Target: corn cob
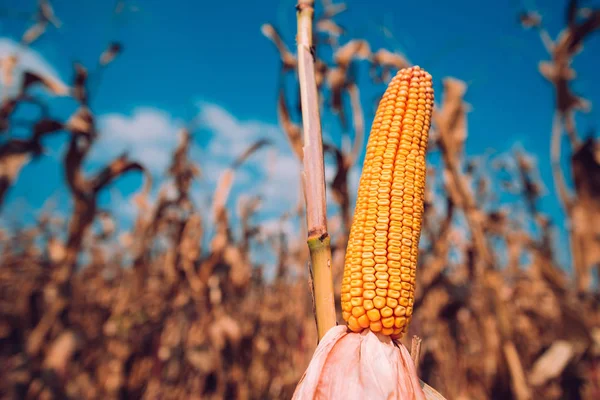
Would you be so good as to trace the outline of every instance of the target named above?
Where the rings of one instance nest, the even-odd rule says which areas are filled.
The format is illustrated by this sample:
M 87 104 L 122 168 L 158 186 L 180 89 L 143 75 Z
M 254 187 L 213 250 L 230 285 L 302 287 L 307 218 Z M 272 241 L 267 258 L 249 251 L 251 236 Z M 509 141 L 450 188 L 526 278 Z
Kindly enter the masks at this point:
M 341 293 L 342 316 L 352 331 L 359 332 L 366 328 L 399 339 L 406 330 L 412 317 L 418 249 L 423 211 L 426 166 L 425 161 L 433 102 L 433 92 L 431 75 L 417 66 L 400 70 L 390 83 L 379 104 L 369 137 L 346 254 Z

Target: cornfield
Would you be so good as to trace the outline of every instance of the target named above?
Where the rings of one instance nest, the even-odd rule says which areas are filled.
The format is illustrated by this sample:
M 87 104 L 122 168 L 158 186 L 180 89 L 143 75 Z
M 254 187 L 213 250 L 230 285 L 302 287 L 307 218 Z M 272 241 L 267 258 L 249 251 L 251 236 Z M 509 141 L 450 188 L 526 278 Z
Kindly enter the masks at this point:
M 0 397 L 10 399 L 290 399 L 317 346 L 303 197 L 279 218 L 275 230 L 256 217 L 263 199 L 254 192 L 232 199 L 236 177 L 250 159 L 259 158 L 275 138 L 265 136 L 246 147 L 220 175 L 208 208 L 196 202 L 190 185 L 204 174 L 201 161 L 193 158 L 195 120 L 182 128 L 163 181 L 157 181 L 144 164 L 123 153 L 91 175 L 84 166 L 102 134 L 90 103 L 97 87 L 89 82 L 89 67 L 76 62 L 71 83 L 66 86 L 38 73 L 19 69 L 18 53 L 0 59 L 0 219 L 4 218 L 5 200 L 13 186 L 27 184 L 19 179 L 22 168 L 44 154 L 46 137 L 66 133 L 67 143 L 61 154 L 61 168 L 72 203 L 68 216 L 43 209 L 34 224 L 0 227 Z M 583 136 L 577 128 L 577 115 L 590 109 L 587 101 L 574 93 L 572 86 L 577 79 L 572 60 L 600 28 L 600 10 L 569 0 L 566 8 L 564 30 L 553 40 L 535 10 L 524 11 L 516 17 L 527 35 L 539 35 L 549 57 L 538 64 L 539 72 L 554 89 L 554 119 L 547 139 L 553 182 L 543 182 L 531 155 L 521 148 L 498 157 L 466 153 L 467 138 L 484 133 L 468 131 L 467 83 L 454 77 L 434 77 L 442 83 L 433 108 L 428 154 L 440 163 L 428 163 L 412 320 L 402 341 L 409 349 L 414 334 L 422 339 L 418 376 L 449 399 L 600 399 L 600 166 L 600 147 L 594 135 Z M 369 107 L 360 93 L 383 90 L 397 71 L 414 65 L 407 55 L 372 46 L 365 38 L 348 38 L 336 20 L 347 5 L 323 0 L 315 17 L 315 75 L 321 109 L 340 120 L 342 145 L 324 141 L 325 160 L 335 171 L 325 184 L 335 206 L 328 209 L 337 323 L 353 318 L 341 307 L 350 288 L 342 286 L 347 246 L 355 213 L 354 176 L 366 146 Z M 273 107 L 282 133 L 300 165 L 304 155 L 296 53 L 292 52 L 293 38 L 283 38 L 275 24 L 267 22 L 257 28 L 273 46 L 273 63 L 279 63 Z M 144 180 L 134 199 L 136 218 L 130 230 L 119 229 L 118 217 L 99 205 L 99 196 L 125 175 L 140 175 Z M 24 31 L 20 46 L 31 47 L 47 30 L 61 28 L 49 2 L 41 0 L 34 22 Z M 78 106 L 67 120 L 56 119 L 44 112 L 48 96 L 71 98 Z M 560 222 L 540 211 L 543 188 L 553 185 L 566 217 Z M 42 115 L 28 126 L 28 136 L 14 136 L 19 106 L 39 107 Z M 110 42 L 98 58 L 98 68 L 109 68 L 126 49 L 120 42 Z M 560 265 L 557 246 L 569 247 L 570 265 Z M 556 243 L 556 227 L 567 229 L 569 243 Z M 357 70 L 367 68 L 369 80 L 358 82 Z M 270 252 L 267 262 L 257 261 L 256 253 Z M 497 193 L 508 193 L 511 200 L 499 202 Z M 293 223 L 297 231 L 284 230 L 285 223 Z

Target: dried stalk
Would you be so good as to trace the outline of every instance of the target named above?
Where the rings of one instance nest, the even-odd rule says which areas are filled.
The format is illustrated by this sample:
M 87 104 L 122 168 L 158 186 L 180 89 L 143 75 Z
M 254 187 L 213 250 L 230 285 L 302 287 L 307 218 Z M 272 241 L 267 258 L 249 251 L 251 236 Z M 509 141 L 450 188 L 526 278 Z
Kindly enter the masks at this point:
M 411 350 L 410 352 L 411 358 L 415 366 L 415 370 L 418 372 L 421 349 L 422 340 L 419 336 L 414 335 L 411 342 Z M 420 384 L 423 391 L 427 400 L 446 400 L 442 395 L 426 383 L 423 380 L 419 379 Z
M 430 386 L 425 383 L 426 382 L 420 381 L 423 391 L 427 400 L 446 400 L 446 398 L 444 397 L 438 392 Z
M 318 336 L 320 340 L 328 330 L 336 325 L 333 284 L 331 268 L 331 256 L 330 239 L 327 229 L 324 160 L 317 89 L 314 65 L 315 61 L 312 42 L 312 28 L 314 12 L 314 0 L 300 0 L 297 5 L 297 26 L 298 34 L 297 38 L 298 70 L 302 108 L 303 131 L 304 135 L 303 159 L 304 167 L 303 178 L 306 208 L 306 217 L 308 233 L 307 243 L 309 247 L 311 260 L 311 273 L 313 280 L 313 290 Z
M 421 344 L 422 340 L 419 336 L 414 335 L 411 342 L 411 357 L 415 366 L 415 370 L 418 372 L 420 355 Z

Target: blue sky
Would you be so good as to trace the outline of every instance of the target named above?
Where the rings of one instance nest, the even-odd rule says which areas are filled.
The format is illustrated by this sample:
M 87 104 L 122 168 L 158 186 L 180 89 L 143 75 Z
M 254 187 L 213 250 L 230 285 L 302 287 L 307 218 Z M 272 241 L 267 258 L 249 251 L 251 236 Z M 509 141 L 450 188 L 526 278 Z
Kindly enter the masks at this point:
M 72 61 L 79 61 L 93 70 L 99 55 L 110 40 L 119 40 L 125 51 L 103 71 L 102 80 L 93 95 L 92 107 L 104 132 L 87 165 L 92 170 L 127 148 L 132 156 L 144 160 L 158 177 L 168 161 L 169 151 L 176 145 L 178 128 L 195 116 L 201 121 L 192 154 L 203 170 L 203 179 L 196 185 L 195 194 L 200 205 L 207 201 L 219 173 L 247 144 L 260 137 L 270 137 L 276 145 L 255 155 L 237 177 L 232 204 L 242 195 L 261 194 L 266 198 L 261 218 L 272 219 L 295 206 L 298 200 L 297 177 L 299 168 L 277 124 L 276 96 L 279 62 L 274 47 L 260 32 L 261 23 L 270 22 L 277 26 L 289 47 L 294 48 L 295 14 L 293 0 L 253 2 L 182 1 L 127 0 L 124 13 L 114 16 L 114 0 L 53 0 L 53 8 L 63 24 L 60 29 L 50 28 L 22 59 L 70 84 Z M 442 78 L 452 76 L 471 83 L 465 99 L 474 107 L 469 116 L 468 154 L 480 154 L 491 148 L 501 153 L 519 145 L 537 157 L 548 192 L 541 201 L 541 208 L 561 223 L 562 214 L 555 198 L 549 166 L 549 139 L 553 109 L 553 88 L 537 73 L 537 62 L 548 58 L 536 32 L 523 30 L 517 22 L 517 12 L 523 8 L 537 8 L 554 38 L 562 26 L 564 2 L 555 0 L 507 1 L 493 7 L 474 0 L 403 2 L 388 0 L 355 1 L 337 20 L 348 31 L 342 39 L 367 38 L 374 50 L 383 47 L 402 52 L 414 63 L 423 66 L 433 75 L 439 100 Z M 69 207 L 59 162 L 66 134 L 48 140 L 48 155 L 26 166 L 11 193 L 1 219 L 29 221 L 49 199 L 64 213 Z M 16 11 L 35 11 L 35 0 L 3 0 L 0 7 L 0 58 L 11 52 L 30 22 L 13 16 Z M 574 63 L 579 75 L 573 87 L 595 105 L 600 104 L 600 81 L 593 73 L 600 55 L 600 38 L 592 37 Z M 102 202 L 115 211 L 125 227 L 136 214 L 128 198 L 140 185 L 139 177 L 128 177 L 104 194 Z M 578 119 L 581 133 L 600 124 L 600 112 L 594 107 L 590 113 Z M 374 111 L 369 105 L 373 96 L 385 88 L 367 84 L 371 89 L 362 92 L 368 128 Z M 52 112 L 58 117 L 67 117 L 75 105 L 68 99 L 52 100 Z M 334 118 L 324 112 L 323 125 L 327 135 L 338 141 L 340 130 Z M 392 34 L 385 36 L 381 27 L 385 26 Z M 368 79 L 364 71 L 359 78 Z

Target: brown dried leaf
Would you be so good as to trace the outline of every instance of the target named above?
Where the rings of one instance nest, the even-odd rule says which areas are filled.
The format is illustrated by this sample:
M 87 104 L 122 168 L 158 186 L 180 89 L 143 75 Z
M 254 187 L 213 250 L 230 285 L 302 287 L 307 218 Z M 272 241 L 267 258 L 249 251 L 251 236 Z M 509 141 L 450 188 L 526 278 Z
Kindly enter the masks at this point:
M 297 158 L 301 161 L 303 160 L 303 145 L 302 128 L 297 124 L 292 121 L 285 100 L 285 95 L 283 87 L 281 87 L 279 92 L 277 108 L 279 123 L 288 138 L 289 143 Z
M 518 17 L 519 21 L 524 28 L 539 28 L 541 25 L 541 21 L 542 19 L 539 13 L 535 11 L 524 11 L 520 13 Z
M 239 167 L 254 153 L 263 147 L 267 146 L 272 144 L 271 140 L 264 138 L 258 140 L 252 144 L 239 156 L 235 159 L 232 165 L 232 168 L 235 169 Z
M 55 15 L 53 8 L 48 0 L 39 0 L 39 9 L 38 14 L 39 12 L 38 19 L 41 21 L 46 21 L 53 24 L 57 28 L 61 27 L 62 23 Z
M 47 247 L 48 254 L 50 261 L 54 264 L 58 264 L 63 261 L 66 254 L 66 250 L 64 245 L 58 238 L 53 237 L 48 240 Z
M 7 56 L 0 59 L 0 68 L 1 74 L 0 78 L 1 78 L 0 82 L 7 87 L 13 86 L 14 78 L 14 70 L 18 62 L 18 57 L 15 53 Z
M 335 52 L 333 57 L 335 62 L 339 67 L 343 68 L 347 68 L 353 59 L 367 59 L 371 55 L 371 51 L 369 43 L 365 40 L 360 40 L 356 39 L 350 41 L 341 47 Z
M 294 70 L 296 69 L 297 60 L 295 55 L 290 52 L 288 48 L 283 41 L 279 33 L 273 25 L 268 23 L 266 23 L 261 26 L 261 30 L 262 34 L 270 40 L 276 47 L 279 52 L 283 71 Z
M 73 97 L 83 106 L 87 105 L 88 97 L 86 86 L 88 75 L 88 71 L 83 65 L 79 63 L 74 63 L 75 74 L 73 88 Z
M 347 9 L 347 5 L 345 3 L 341 3 L 333 4 L 331 0 L 321 0 L 322 5 L 323 3 L 324 12 L 323 16 L 320 18 L 331 18 L 341 13 Z
M 438 128 L 443 146 L 451 157 L 459 157 L 463 154 L 464 144 L 467 138 L 467 127 L 466 114 L 469 108 L 463 100 L 467 87 L 466 83 L 460 80 L 453 78 L 446 78 L 443 83 L 444 85 L 444 92 L 442 100 L 441 108 L 434 109 L 433 118 Z
M 49 91 L 53 94 L 57 96 L 65 96 L 69 94 L 69 88 L 61 82 L 53 78 L 47 77 L 42 76 L 30 71 L 25 71 L 23 75 L 21 90 L 21 95 L 24 95 L 28 88 L 33 85 L 37 83 L 41 84 Z
M 64 378 L 68 366 L 74 353 L 77 349 L 79 341 L 74 332 L 67 330 L 60 334 L 50 346 L 43 363 L 44 367 L 53 371 L 58 374 L 59 377 Z
M 316 22 L 315 26 L 317 31 L 326 33 L 331 36 L 336 37 L 340 36 L 344 33 L 344 29 L 340 26 L 334 21 L 330 19 L 321 19 Z
M 94 123 L 94 117 L 90 110 L 85 106 L 80 106 L 77 110 L 69 119 L 65 125 L 68 130 L 75 134 L 81 134 L 90 137 L 95 136 L 96 134 Z
M 123 154 L 115 159 L 98 173 L 90 182 L 90 186 L 93 192 L 97 193 L 122 175 L 130 171 L 138 171 L 144 173 L 147 177 L 149 174 L 145 168 L 140 163 L 129 160 L 127 154 Z
M 213 196 L 212 207 L 212 214 L 215 221 L 219 219 L 219 215 L 223 212 L 226 203 L 232 186 L 235 174 L 234 170 L 231 168 L 229 168 L 224 171 L 219 179 L 215 192 Z
M 21 39 L 21 43 L 26 46 L 30 45 L 38 39 L 46 30 L 47 26 L 47 22 L 41 21 L 32 26 L 28 29 L 25 32 Z
M 534 386 L 540 386 L 544 384 L 549 380 L 553 379 L 559 376 L 570 361 L 574 354 L 573 347 L 569 342 L 562 340 L 556 340 L 546 352 L 536 360 L 529 375 L 529 382 Z
M 117 42 L 111 42 L 108 47 L 101 55 L 99 61 L 100 65 L 105 66 L 112 62 L 123 50 L 121 43 Z
M 393 53 L 386 49 L 381 49 L 371 55 L 370 59 L 371 65 L 370 73 L 375 82 L 386 82 L 390 80 L 390 74 L 392 70 L 398 70 L 409 67 L 412 65 L 403 54 Z M 378 66 L 381 70 L 377 75 L 377 70 Z
M 251 267 L 238 247 L 230 245 L 224 249 L 223 258 L 226 263 L 230 266 L 230 271 L 229 278 L 234 288 L 243 288 L 249 283 L 251 276 Z

